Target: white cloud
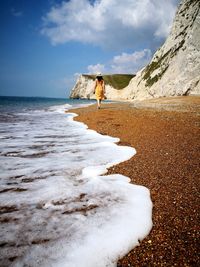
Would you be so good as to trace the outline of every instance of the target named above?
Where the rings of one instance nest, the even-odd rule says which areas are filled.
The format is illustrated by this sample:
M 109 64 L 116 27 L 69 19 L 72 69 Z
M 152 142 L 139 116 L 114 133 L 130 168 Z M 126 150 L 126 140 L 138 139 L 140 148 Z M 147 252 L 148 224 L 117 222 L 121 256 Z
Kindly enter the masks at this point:
M 121 53 L 123 54 L 114 57 L 113 59 L 113 63 L 111 66 L 113 74 L 114 73 L 135 73 L 140 69 L 146 65 L 150 60 L 152 56 L 152 54 L 150 50 L 149 49 L 145 49 L 141 51 L 137 51 L 131 54 L 125 53 Z
M 93 65 L 89 65 L 87 68 L 89 73 L 92 74 L 99 73 L 97 72 L 105 73 L 106 71 L 105 65 L 103 64 L 98 64 L 100 63 Z
M 157 39 L 166 37 L 169 31 L 175 12 L 178 0 L 123 0 L 124 1 L 116 0 L 97 0 L 92 3 L 88 0 L 71 0 L 69 1 L 65 1 L 60 4 L 53 7 L 51 9 L 43 18 L 44 24 L 41 33 L 49 38 L 54 45 L 61 43 L 65 43 L 69 41 L 77 41 L 85 43 L 90 43 L 105 47 L 120 48 L 125 46 L 129 47 L 143 43 L 149 44 Z
M 141 51 L 137 51 L 133 53 L 127 54 L 129 53 L 123 53 L 120 55 L 115 56 L 111 61 L 105 64 L 99 64 L 99 63 L 95 65 L 89 65 L 88 68 L 89 73 L 95 73 L 99 72 L 104 73 L 135 73 L 149 62 L 152 56 L 152 54 L 150 50 L 149 49 L 145 49 Z

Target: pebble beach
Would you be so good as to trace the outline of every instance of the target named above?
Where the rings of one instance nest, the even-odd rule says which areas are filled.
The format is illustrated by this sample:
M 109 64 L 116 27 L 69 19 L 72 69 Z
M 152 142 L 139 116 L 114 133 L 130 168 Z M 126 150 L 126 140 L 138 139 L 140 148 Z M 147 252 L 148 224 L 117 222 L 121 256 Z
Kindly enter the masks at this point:
M 78 115 L 75 120 L 83 122 L 90 128 L 102 134 L 120 138 L 119 145 L 124 145 L 134 147 L 137 153 L 131 159 L 113 167 L 108 170 L 108 174 L 114 174 L 118 173 L 127 176 L 131 179 L 131 183 L 145 186 L 150 190 L 153 207 L 153 227 L 150 233 L 139 245 L 118 261 L 117 267 L 138 266 L 198 266 L 200 263 L 200 258 L 198 252 L 199 230 L 199 175 L 200 171 L 199 164 L 200 153 L 199 146 L 199 125 L 200 97 L 187 96 L 167 99 L 159 99 L 155 101 L 129 102 L 104 103 L 99 111 L 95 104 L 88 107 L 70 110 Z

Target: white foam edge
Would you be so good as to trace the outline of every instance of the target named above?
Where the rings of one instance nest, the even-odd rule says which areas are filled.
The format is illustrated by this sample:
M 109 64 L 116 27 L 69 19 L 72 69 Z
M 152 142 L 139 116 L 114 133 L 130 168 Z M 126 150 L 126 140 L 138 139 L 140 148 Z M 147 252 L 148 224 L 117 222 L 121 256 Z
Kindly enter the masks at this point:
M 101 165 L 91 166 L 85 167 L 82 171 L 82 176 L 83 178 L 87 178 L 101 175 L 106 174 L 109 168 L 120 163 L 130 159 L 131 158 L 136 154 L 136 150 L 134 148 L 126 146 L 120 146 L 120 148 L 124 150 L 124 152 L 123 159 L 117 159 L 110 163 L 105 165 Z M 71 121 L 76 124 L 81 125 L 87 129 L 87 133 L 98 135 L 100 134 L 94 130 L 88 129 L 88 126 L 82 122 L 74 121 L 74 118 L 78 116 L 78 114 L 74 113 L 67 113 L 69 117 L 67 118 Z M 101 144 L 106 144 L 107 146 L 118 145 L 114 143 L 118 143 L 120 140 L 120 138 L 115 138 L 107 135 L 100 135 L 107 139 L 108 138 L 110 138 L 110 141 L 105 142 L 101 142 Z
M 95 179 L 91 179 L 89 183 L 99 186 L 99 181 L 105 180 L 106 184 L 109 179 L 115 182 L 115 190 L 123 190 L 125 198 L 124 201 L 124 205 L 120 206 L 116 209 L 112 210 L 112 214 L 109 223 L 105 224 L 98 228 L 89 225 L 90 229 L 90 233 L 84 241 L 74 245 L 71 249 L 71 253 L 66 256 L 62 253 L 63 257 L 55 264 L 55 267 L 77 267 L 81 266 L 86 267 L 102 267 L 106 266 L 113 267 L 117 267 L 117 261 L 132 249 L 140 244 L 140 241 L 144 239 L 149 233 L 152 227 L 152 203 L 150 200 L 150 192 L 146 187 L 127 183 L 129 178 L 119 174 L 114 174 L 112 175 L 96 177 Z
M 124 150 L 123 153 L 122 155 L 121 153 L 121 157 L 122 158 L 113 160 L 114 161 L 105 165 L 101 165 L 91 166 L 85 167 L 82 171 L 82 177 L 85 178 L 89 178 L 102 175 L 107 173 L 108 169 L 109 168 L 113 167 L 113 166 L 130 159 L 131 158 L 136 154 L 136 150 L 133 148 L 124 146 L 120 146 L 120 149 Z M 109 145 L 109 143 L 110 142 L 105 142 L 103 143 Z M 115 144 L 114 144 L 110 143 L 112 145 L 117 145 Z
M 72 123 L 82 127 L 83 128 L 87 129 L 87 133 L 88 133 L 92 135 L 101 135 L 101 137 L 105 137 L 105 139 L 108 139 L 109 137 L 109 141 L 111 141 L 113 143 L 117 143 L 121 140 L 119 138 L 108 136 L 110 135 L 103 135 L 94 130 L 88 128 L 88 126 L 82 122 L 76 121 L 75 122 L 74 118 L 79 116 L 77 115 L 79 114 L 67 112 L 66 115 L 67 113 L 68 119 L 69 121 L 74 122 Z
M 137 224 L 137 230 L 133 230 L 130 224 L 133 220 L 137 220 L 134 213 L 132 220 L 127 213 L 125 220 L 120 226 L 116 225 L 120 229 L 121 225 L 127 225 L 126 230 L 127 228 L 126 238 L 130 240 L 123 241 L 126 239 L 120 241 L 116 238 L 116 242 L 113 242 L 113 236 L 111 245 L 108 240 L 107 248 L 104 247 L 105 253 L 111 249 L 110 253 L 106 256 L 105 265 L 106 267 L 109 261 L 109 266 L 116 266 L 116 255 L 118 255 L 118 259 L 123 256 L 136 246 L 139 245 L 140 240 L 143 240 L 149 233 L 152 227 L 152 207 L 153 205 L 150 198 L 150 193 L 149 189 L 143 186 L 139 185 L 130 184 L 130 178 L 119 174 L 115 174 L 104 176 L 102 175 L 107 173 L 108 169 L 113 166 L 130 159 L 136 154 L 136 149 L 131 147 L 125 146 L 120 146 L 121 149 L 124 150 L 124 154 L 123 159 L 113 161 L 113 162 L 105 165 L 97 166 L 91 166 L 85 167 L 82 171 L 82 177 L 86 178 L 93 177 L 94 180 L 91 179 L 89 183 L 93 183 L 95 179 L 99 179 L 103 180 L 107 182 L 114 181 L 119 184 L 123 183 L 123 185 L 131 186 L 131 188 L 138 192 L 139 190 L 138 206 L 139 208 L 137 212 L 139 214 L 143 213 L 144 217 L 148 218 L 145 222 Z M 112 229 L 112 224 L 109 225 L 105 227 L 109 228 L 100 233 L 98 233 L 93 245 L 91 247 L 95 255 L 100 247 L 95 245 L 104 242 L 100 240 L 108 237 Z M 74 121 L 74 118 L 79 115 L 75 113 L 68 113 L 70 120 L 79 124 L 79 125 L 84 124 L 85 126 L 91 134 L 98 134 L 96 131 L 88 129 L 88 126 L 81 122 Z M 93 252 L 90 249 L 90 253 L 85 251 L 81 247 L 81 251 L 76 251 L 81 259 L 80 255 L 82 252 L 82 256 L 89 255 Z M 100 265 L 98 265 L 98 261 L 93 262 L 88 263 L 87 267 L 93 267 L 94 262 L 96 267 L 100 267 L 104 266 L 100 260 Z M 107 143 L 107 145 L 118 145 L 114 143 L 120 142 L 120 139 L 111 137 L 112 141 Z M 133 204 L 133 207 L 135 207 L 136 201 L 135 195 L 131 199 L 128 195 L 129 202 Z M 112 245 L 117 242 L 118 244 L 117 248 L 112 250 Z M 138 236 L 138 238 L 133 238 L 132 239 L 133 235 Z M 87 251 L 88 247 L 86 244 L 85 248 Z M 141 201 L 144 202 L 142 206 Z M 90 239 L 89 243 L 92 241 Z M 134 232 L 137 231 L 137 234 Z M 138 230 L 139 224 L 140 226 Z M 131 204 L 130 207 L 131 210 Z
M 92 225 L 86 226 L 90 230 L 90 234 L 85 239 L 75 244 L 70 248 L 70 252 L 65 250 L 65 244 L 66 240 L 63 240 L 63 244 L 58 242 L 59 247 L 57 252 L 59 257 L 54 261 L 53 265 L 47 260 L 47 266 L 77 267 L 81 266 L 86 267 L 102 267 L 107 266 L 111 267 L 116 266 L 118 259 L 123 256 L 136 246 L 139 245 L 139 241 L 146 237 L 151 229 L 152 225 L 152 203 L 150 200 L 150 192 L 146 187 L 130 184 L 130 180 L 128 177 L 118 174 L 103 176 L 107 171 L 108 168 L 131 158 L 136 152 L 134 148 L 123 146 L 119 147 L 124 152 L 120 153 L 120 157 L 105 165 L 99 166 L 89 166 L 83 169 L 82 174 L 83 177 L 88 178 L 87 186 L 90 191 L 93 192 L 95 187 L 99 187 L 99 182 L 102 186 L 102 190 L 109 188 L 112 188 L 112 193 L 120 191 L 124 196 L 124 202 L 116 209 L 112 210 L 111 216 L 111 220 L 100 228 L 98 228 Z M 81 122 L 74 121 L 73 118 L 79 115 L 73 113 L 67 113 L 69 121 L 72 121 L 82 127 L 87 129 L 90 134 L 98 135 L 97 131 L 89 130 L 87 125 Z M 107 146 L 117 146 L 116 142 L 120 140 L 119 138 L 115 138 L 109 137 L 103 143 Z M 51 203 L 46 203 L 45 208 L 47 209 L 51 207 Z M 41 250 L 41 246 L 36 246 L 35 249 Z M 33 250 L 33 261 L 35 257 Z M 113 181 L 115 180 L 114 187 L 113 189 Z
M 81 103 L 71 104 L 65 103 L 67 104 L 59 105 L 55 105 L 50 107 L 49 109 L 50 111 L 54 111 L 60 113 L 64 113 L 70 110 L 71 109 L 80 108 L 87 107 L 94 104 L 95 103 Z

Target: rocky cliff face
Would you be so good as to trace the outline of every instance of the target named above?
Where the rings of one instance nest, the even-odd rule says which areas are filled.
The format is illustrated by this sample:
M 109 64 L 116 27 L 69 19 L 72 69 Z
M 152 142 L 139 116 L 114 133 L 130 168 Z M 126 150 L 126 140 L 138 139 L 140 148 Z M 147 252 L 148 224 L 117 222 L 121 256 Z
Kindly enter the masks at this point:
M 110 99 L 135 99 L 139 100 L 151 98 L 185 95 L 196 94 L 200 94 L 200 0 L 182 0 L 175 17 L 171 32 L 164 44 L 154 55 L 150 63 L 146 67 L 139 71 L 136 75 L 130 82 L 128 86 L 121 90 L 117 90 L 107 87 L 107 97 Z M 87 97 L 91 95 L 91 85 L 93 81 L 83 81 L 81 77 L 72 91 L 72 96 Z
M 86 77 L 88 76 L 80 75 L 74 87 L 71 92 L 70 97 L 71 98 L 86 98 L 88 99 L 93 98 L 93 93 L 94 83 L 93 79 Z
M 114 74 L 112 75 L 104 75 L 104 77 L 106 93 L 107 98 L 115 100 L 121 98 L 121 94 L 122 90 L 121 89 L 127 86 L 129 82 L 132 78 L 135 75 L 125 74 Z M 70 97 L 71 98 L 79 98 L 94 99 L 95 97 L 94 93 L 95 75 L 86 75 L 82 74 L 84 75 L 80 75 L 74 87 L 71 92 Z
M 200 0 L 183 0 L 180 5 L 175 17 L 171 32 L 169 36 L 163 45 L 154 55 L 152 60 L 149 65 L 142 70 L 138 72 L 135 78 L 133 78 L 128 87 L 123 90 L 122 98 L 131 99 L 144 99 L 158 97 L 172 96 L 196 94 L 200 94 Z

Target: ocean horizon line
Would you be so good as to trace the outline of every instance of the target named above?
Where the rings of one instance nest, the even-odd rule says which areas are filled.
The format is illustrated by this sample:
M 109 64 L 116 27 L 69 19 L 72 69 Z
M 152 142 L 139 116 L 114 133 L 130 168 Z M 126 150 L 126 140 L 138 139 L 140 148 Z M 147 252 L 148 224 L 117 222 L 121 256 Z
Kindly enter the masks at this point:
M 42 96 L 15 96 L 17 95 L 10 96 L 4 95 L 0 95 L 0 98 L 38 98 L 36 99 L 41 98 L 56 99 L 71 99 L 68 97 L 56 97 Z

